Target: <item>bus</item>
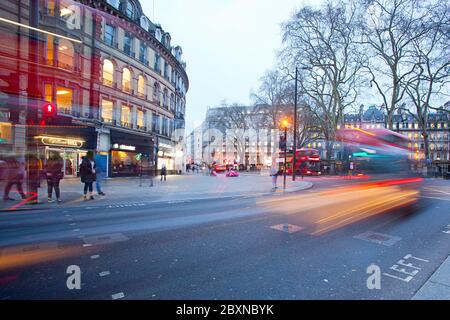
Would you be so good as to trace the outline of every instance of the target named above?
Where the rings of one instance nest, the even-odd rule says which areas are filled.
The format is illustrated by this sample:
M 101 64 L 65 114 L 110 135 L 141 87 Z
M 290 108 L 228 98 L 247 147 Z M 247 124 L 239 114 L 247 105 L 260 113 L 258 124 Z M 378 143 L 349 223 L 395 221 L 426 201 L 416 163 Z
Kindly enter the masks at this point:
M 318 149 L 308 148 L 302 148 L 296 150 L 296 164 L 297 165 L 293 166 L 293 154 L 292 150 L 288 150 L 286 156 L 286 160 L 287 164 L 286 173 L 290 175 L 293 173 L 293 167 L 295 167 L 296 176 L 297 175 L 314 176 L 318 176 L 322 174 L 320 170 L 320 157 Z M 284 172 L 284 160 L 285 154 L 283 150 L 279 155 L 278 161 L 280 170 Z
M 336 138 L 344 145 L 344 154 L 348 157 L 349 169 L 356 173 L 367 174 L 371 175 L 376 174 L 411 175 L 410 146 L 411 140 L 404 136 L 395 132 L 385 129 L 371 129 L 349 128 L 336 131 Z

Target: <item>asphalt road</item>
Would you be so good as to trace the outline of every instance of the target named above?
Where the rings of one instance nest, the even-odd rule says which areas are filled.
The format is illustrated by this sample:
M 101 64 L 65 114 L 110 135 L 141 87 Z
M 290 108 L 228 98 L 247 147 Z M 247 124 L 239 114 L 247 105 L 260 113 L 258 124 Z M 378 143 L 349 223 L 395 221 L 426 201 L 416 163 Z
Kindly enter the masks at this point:
M 410 299 L 450 253 L 450 234 L 444 232 L 450 223 L 450 183 L 442 180 L 427 180 L 424 185 L 419 210 L 412 212 L 399 210 L 374 216 L 330 231 L 320 235 L 313 235 L 305 229 L 276 230 L 274 226 L 288 224 L 302 228 L 302 221 L 298 214 L 287 215 L 264 204 L 261 198 L 238 197 L 216 200 L 177 201 L 146 204 L 142 202 L 98 206 L 0 214 L 0 299 L 264 299 Z M 381 289 L 369 290 L 366 285 L 367 267 L 374 263 L 382 269 Z M 66 285 L 66 270 L 71 264 L 81 268 L 81 290 L 69 290 Z M 317 193 L 337 186 L 340 182 L 323 180 L 307 191 L 301 192 L 314 200 Z M 380 234 L 361 240 L 365 232 L 375 232 Z M 283 196 L 277 196 L 275 201 L 280 201 Z

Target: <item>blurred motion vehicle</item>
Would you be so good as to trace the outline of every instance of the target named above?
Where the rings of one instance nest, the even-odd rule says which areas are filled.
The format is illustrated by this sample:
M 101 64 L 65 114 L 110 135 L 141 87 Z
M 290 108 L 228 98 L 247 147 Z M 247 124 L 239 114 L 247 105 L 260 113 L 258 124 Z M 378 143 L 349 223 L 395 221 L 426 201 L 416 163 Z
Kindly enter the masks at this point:
M 222 173 L 226 171 L 227 171 L 227 166 L 225 165 L 220 165 L 218 164 L 214 166 L 214 171 L 216 171 L 218 173 Z
M 341 145 L 348 168 L 355 174 L 363 174 L 365 178 L 361 179 L 348 180 L 348 176 L 344 176 L 346 183 L 341 186 L 335 186 L 317 193 L 292 195 L 281 200 L 277 199 L 262 200 L 261 205 L 268 207 L 284 215 L 289 215 L 290 223 L 302 226 L 305 231 L 313 235 L 319 235 L 345 226 L 379 214 L 396 212 L 409 213 L 416 211 L 420 195 L 420 188 L 423 178 L 416 176 L 411 169 L 411 155 L 408 147 L 409 139 L 401 135 L 386 129 L 363 130 L 358 128 L 338 130 L 336 134 L 337 144 Z M 313 150 L 306 149 L 313 152 L 305 155 L 300 153 L 299 162 L 306 160 L 311 164 L 311 158 L 318 159 Z M 288 159 L 288 163 L 292 164 L 292 159 Z
M 286 173 L 290 175 L 293 173 L 293 166 L 295 169 L 296 175 L 317 176 L 321 175 L 322 173 L 320 170 L 320 157 L 318 149 L 308 148 L 301 148 L 296 151 L 296 163 L 294 167 L 293 165 L 294 159 L 292 150 L 288 151 L 286 157 L 287 158 Z M 284 151 L 279 153 L 280 156 L 278 160 L 280 168 L 280 170 L 284 170 Z

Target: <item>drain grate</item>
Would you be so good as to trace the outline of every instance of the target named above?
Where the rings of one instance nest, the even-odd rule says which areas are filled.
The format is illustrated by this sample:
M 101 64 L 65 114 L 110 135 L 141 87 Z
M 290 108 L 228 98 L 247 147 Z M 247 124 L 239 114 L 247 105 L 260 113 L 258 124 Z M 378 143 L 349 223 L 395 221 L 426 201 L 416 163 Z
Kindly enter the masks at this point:
M 363 233 L 355 236 L 354 238 L 362 240 L 379 244 L 387 246 L 391 246 L 401 240 L 401 237 L 393 236 L 376 232 L 370 231 Z
M 296 225 L 288 224 L 279 224 L 277 225 L 271 226 L 271 228 L 280 231 L 285 232 L 290 234 L 298 232 L 304 228 L 301 227 Z

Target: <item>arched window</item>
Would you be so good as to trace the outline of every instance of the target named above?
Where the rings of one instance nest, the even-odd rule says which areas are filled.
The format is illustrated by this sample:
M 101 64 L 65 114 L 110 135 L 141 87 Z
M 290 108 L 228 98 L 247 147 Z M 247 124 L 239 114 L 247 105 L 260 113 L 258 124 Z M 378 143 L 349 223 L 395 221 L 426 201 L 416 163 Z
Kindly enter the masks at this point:
M 105 59 L 103 62 L 102 81 L 104 85 L 113 86 L 114 76 L 114 66 L 111 60 Z
M 153 98 L 154 102 L 160 104 L 160 87 L 158 82 L 156 82 L 154 83 L 153 94 Z
M 145 85 L 146 85 L 144 76 L 143 75 L 139 75 L 138 78 L 138 94 L 140 97 L 144 97 L 145 95 Z
M 131 73 L 129 69 L 128 68 L 124 68 L 123 70 L 122 77 L 122 90 L 127 92 L 131 92 Z
M 73 69 L 74 65 L 74 48 L 72 43 L 68 40 L 64 39 L 60 39 L 59 41 L 58 48 L 58 66 L 67 69 Z

